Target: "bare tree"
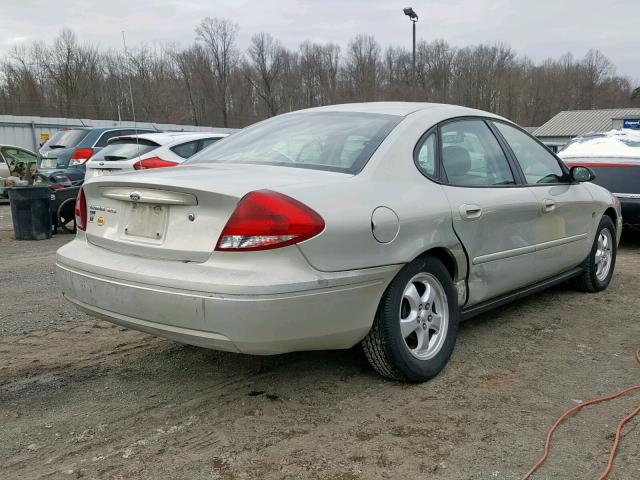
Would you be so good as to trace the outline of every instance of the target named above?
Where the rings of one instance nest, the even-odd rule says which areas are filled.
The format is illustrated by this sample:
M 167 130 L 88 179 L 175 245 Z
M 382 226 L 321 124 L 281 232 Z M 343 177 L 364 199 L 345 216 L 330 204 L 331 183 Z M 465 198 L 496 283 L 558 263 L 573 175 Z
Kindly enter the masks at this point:
M 88 105 L 84 103 L 88 98 L 87 83 L 86 79 L 88 73 L 96 74 L 99 69 L 99 55 L 96 47 L 79 45 L 75 35 L 71 30 L 65 29 L 54 41 L 52 46 L 44 51 L 42 60 L 44 69 L 54 83 L 57 95 L 66 115 L 69 116 L 78 111 L 84 113 L 80 107 Z
M 347 51 L 347 56 L 345 60 L 345 78 L 351 92 L 353 98 L 362 101 L 368 101 L 378 99 L 379 85 L 381 78 L 381 50 L 380 46 L 374 37 L 366 35 L 358 35 L 349 43 Z
M 216 96 L 222 116 L 223 124 L 226 128 L 229 124 L 229 114 L 232 102 L 230 94 L 230 79 L 233 71 L 237 66 L 239 54 L 235 45 L 237 35 L 239 28 L 237 24 L 225 19 L 206 17 L 196 29 L 198 39 L 206 45 L 212 63 L 215 76 Z
M 283 105 L 282 79 L 287 61 L 287 53 L 278 40 L 266 33 L 260 33 L 253 36 L 248 52 L 251 63 L 252 70 L 248 78 L 258 95 L 264 103 L 270 116 L 278 115 Z
M 411 73 L 411 55 L 408 49 L 391 45 L 383 50 L 373 36 L 359 35 L 352 39 L 343 54 L 338 45 L 304 42 L 290 51 L 266 32 L 254 36 L 243 60 L 235 42 L 239 26 L 225 19 L 206 18 L 197 26 L 195 41 L 184 47 L 134 45 L 126 57 L 121 51 L 101 50 L 92 45 L 80 43 L 72 31 L 65 30 L 50 44 L 39 42 L 14 48 L 0 59 L 0 112 L 26 115 L 75 116 L 114 119 L 133 119 L 128 84 L 130 78 L 138 120 L 241 127 L 284 111 L 342 102 L 380 100 L 414 100 L 454 103 L 493 111 L 526 125 L 539 125 L 561 110 L 633 106 L 639 104 L 638 84 L 615 73 L 615 67 L 607 57 L 594 49 L 578 60 L 570 54 L 538 62 L 519 55 L 505 44 L 474 45 L 461 48 L 452 47 L 445 41 L 417 42 L 415 82 Z

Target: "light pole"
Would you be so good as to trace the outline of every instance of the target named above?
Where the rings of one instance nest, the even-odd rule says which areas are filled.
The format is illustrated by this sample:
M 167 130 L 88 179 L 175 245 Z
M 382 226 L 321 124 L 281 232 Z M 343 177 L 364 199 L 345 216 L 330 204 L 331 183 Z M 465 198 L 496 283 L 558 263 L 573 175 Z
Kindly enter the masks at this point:
M 412 23 L 413 42 L 412 59 L 412 79 L 415 84 L 415 76 L 416 54 L 416 24 L 418 20 L 418 16 L 411 6 L 403 9 L 404 14 L 408 16 Z

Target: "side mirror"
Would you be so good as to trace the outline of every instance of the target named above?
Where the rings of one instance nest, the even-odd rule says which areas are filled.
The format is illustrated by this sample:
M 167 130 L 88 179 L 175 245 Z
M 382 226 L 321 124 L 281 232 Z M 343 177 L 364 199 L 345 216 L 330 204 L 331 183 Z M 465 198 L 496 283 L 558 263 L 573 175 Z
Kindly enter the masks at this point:
M 570 170 L 570 175 L 573 181 L 578 182 L 586 182 L 594 180 L 596 176 L 592 169 L 588 167 L 584 166 L 573 166 Z

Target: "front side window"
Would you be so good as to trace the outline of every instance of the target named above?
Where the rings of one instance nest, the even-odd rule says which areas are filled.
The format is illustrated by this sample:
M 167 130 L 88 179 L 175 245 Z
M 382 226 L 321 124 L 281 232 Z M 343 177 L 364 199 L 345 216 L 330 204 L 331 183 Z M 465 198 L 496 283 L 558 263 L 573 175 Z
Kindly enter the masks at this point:
M 497 140 L 487 125 L 481 120 L 461 120 L 448 123 L 441 127 L 442 151 L 442 163 L 449 183 L 458 186 L 498 186 L 515 184 L 515 180 L 506 157 Z
M 339 112 L 315 112 L 282 115 L 259 123 L 229 137 L 192 157 L 187 163 L 237 163 L 271 165 L 326 170 L 347 173 L 356 173 L 361 170 L 378 147 L 395 126 L 404 118 L 400 116 L 365 113 Z
M 557 160 L 548 150 L 526 134 L 520 130 L 510 125 L 500 122 L 493 122 L 503 136 L 513 151 L 526 179 L 527 184 L 548 184 L 561 183 L 565 181 L 565 175 Z

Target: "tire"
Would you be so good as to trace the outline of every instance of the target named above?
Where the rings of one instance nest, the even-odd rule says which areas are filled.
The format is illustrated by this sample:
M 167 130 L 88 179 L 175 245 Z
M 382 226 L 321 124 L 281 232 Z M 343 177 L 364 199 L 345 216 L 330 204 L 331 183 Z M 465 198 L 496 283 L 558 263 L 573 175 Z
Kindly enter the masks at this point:
M 436 257 L 424 256 L 405 266 L 396 276 L 386 290 L 381 300 L 371 329 L 362 342 L 363 350 L 371 366 L 380 374 L 391 379 L 414 382 L 425 381 L 437 375 L 445 366 L 453 352 L 458 332 L 459 311 L 456 292 L 451 276 L 443 264 Z
M 63 230 L 69 233 L 76 233 L 75 212 L 75 198 L 68 198 L 62 202 L 59 206 L 57 210 L 56 220 L 57 224 L 56 226 L 60 226 Z
M 607 288 L 611 280 L 614 271 L 617 251 L 616 232 L 613 222 L 610 217 L 604 215 L 600 221 L 594 241 L 590 252 L 588 256 L 582 264 L 582 273 L 575 279 L 574 284 L 579 290 L 592 293 L 601 291 Z M 606 267 L 606 274 L 602 262 L 604 258 L 609 263 Z

